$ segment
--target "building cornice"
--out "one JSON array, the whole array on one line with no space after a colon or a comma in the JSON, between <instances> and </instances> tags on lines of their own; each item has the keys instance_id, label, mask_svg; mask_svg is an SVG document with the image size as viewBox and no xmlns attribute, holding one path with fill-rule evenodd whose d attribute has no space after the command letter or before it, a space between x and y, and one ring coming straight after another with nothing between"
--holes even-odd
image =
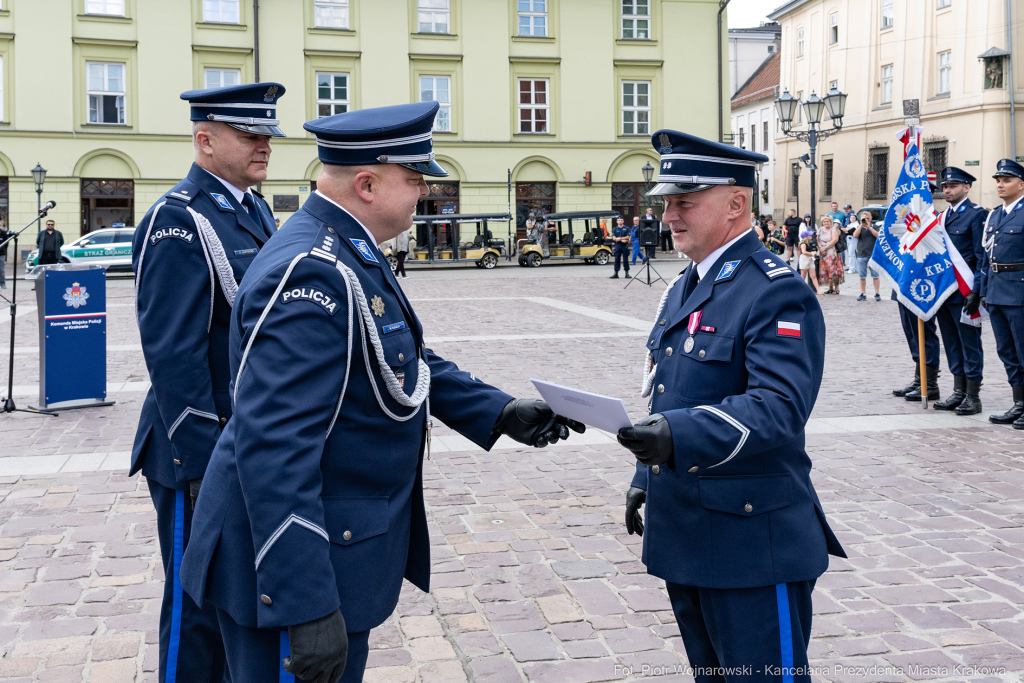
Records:
<instances>
[{"instance_id":1,"label":"building cornice","mask_svg":"<svg viewBox=\"0 0 1024 683\"><path fill-rule=\"evenodd\" d=\"M767 18L774 21L797 9L802 6L812 1L810 0L791 0L777 8L767 15Z\"/></svg>"}]
</instances>

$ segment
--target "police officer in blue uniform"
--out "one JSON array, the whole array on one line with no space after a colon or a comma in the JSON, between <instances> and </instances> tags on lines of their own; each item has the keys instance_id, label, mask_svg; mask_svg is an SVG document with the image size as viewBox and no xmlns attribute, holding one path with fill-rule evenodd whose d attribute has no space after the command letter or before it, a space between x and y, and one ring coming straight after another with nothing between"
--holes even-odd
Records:
<instances>
[{"instance_id":1,"label":"police officer in blue uniform","mask_svg":"<svg viewBox=\"0 0 1024 683\"><path fill-rule=\"evenodd\" d=\"M429 458L430 420L433 416L487 450L503 434L528 445L543 446L584 427L555 415L542 400L516 400L425 348L423 328L377 245L409 229L418 199L428 193L423 177L448 175L433 159L431 130L439 104L428 102L348 112L304 124L316 137L323 167L316 190L253 262L238 291L229 340L234 414L213 454L196 507L191 540L181 570L183 587L201 606L216 605L232 680L254 683L296 679L321 682L360 681L367 660L369 631L393 614L404 578L427 592L431 559L422 478L424 446Z\"/></svg>"},{"instance_id":2,"label":"police officer in blue uniform","mask_svg":"<svg viewBox=\"0 0 1024 683\"><path fill-rule=\"evenodd\" d=\"M664 578L696 682L724 681L718 667L749 667L750 675L727 680L760 681L783 680L810 681L807 656L812 614L811 594L816 579L828 568L828 555L846 556L828 525L810 478L811 462L805 450L804 429L819 390L824 365L825 323L815 293L781 260L765 248L750 227L749 219L756 166L769 160L762 155L671 130L656 131L652 142L661 155L660 176L651 194L665 196L664 221L671 224L675 246L694 260L666 291L648 341L642 396L651 396L651 415L617 434L620 443L636 454L636 470L626 500L626 530L643 535L642 559L651 574ZM646 502L646 524L639 511Z\"/></svg>"},{"instance_id":3,"label":"police officer in blue uniform","mask_svg":"<svg viewBox=\"0 0 1024 683\"><path fill-rule=\"evenodd\" d=\"M1024 429L1024 166L1011 159L1001 159L994 177L997 182L997 194L1004 203L990 212L985 229L979 281L977 288L980 301L989 311L998 354L1005 367L1013 396L1014 405L1002 415L990 415L989 421L999 424L1011 424L1016 429Z\"/></svg>"},{"instance_id":4,"label":"police officer in blue uniform","mask_svg":"<svg viewBox=\"0 0 1024 683\"><path fill-rule=\"evenodd\" d=\"M955 411L959 416L980 413L982 409L979 393L983 375L983 354L980 328L960 322L962 311L965 307L976 312L981 296L976 288L965 297L958 290L948 297L935 315L942 337L948 364L954 383L953 393L945 400L934 404L936 410ZM978 283L981 259L984 222L989 212L966 198L976 178L959 168L950 166L941 171L940 185L948 205L942 216L944 228Z\"/></svg>"},{"instance_id":5,"label":"police officer in blue uniform","mask_svg":"<svg viewBox=\"0 0 1024 683\"><path fill-rule=\"evenodd\" d=\"M618 274L620 267L620 259L625 272L624 274L626 279L630 279L629 270L629 263L628 259L630 254L631 232L629 228L625 226L623 217L617 217L615 226L612 230L613 250L614 257L613 274L609 279L618 279Z\"/></svg>"},{"instance_id":6,"label":"police officer in blue uniform","mask_svg":"<svg viewBox=\"0 0 1024 683\"><path fill-rule=\"evenodd\" d=\"M133 448L130 474L144 473L156 508L165 582L160 618L159 681L223 681L225 660L215 609L200 607L182 592L178 569L190 538L193 507L192 493L197 493L214 447L231 414L228 363L228 332L237 286L255 256L273 233L273 220L266 201L249 188L266 177L271 137L283 137L275 115L277 101L285 90L280 84L264 83L185 92L180 97L190 103L195 161L187 176L163 196L145 215L134 237L135 305L145 359L152 384L144 403Z\"/></svg>"},{"instance_id":7,"label":"police officer in blue uniform","mask_svg":"<svg viewBox=\"0 0 1024 683\"><path fill-rule=\"evenodd\" d=\"M898 300L894 290L890 299L897 302L901 323L915 368L914 377L908 385L893 390L892 395L911 401L920 402L922 398L919 355L918 328L918 318ZM925 322L926 378L927 393L929 401L937 401L940 397L938 383L940 347L935 316L934 317Z\"/></svg>"}]
</instances>

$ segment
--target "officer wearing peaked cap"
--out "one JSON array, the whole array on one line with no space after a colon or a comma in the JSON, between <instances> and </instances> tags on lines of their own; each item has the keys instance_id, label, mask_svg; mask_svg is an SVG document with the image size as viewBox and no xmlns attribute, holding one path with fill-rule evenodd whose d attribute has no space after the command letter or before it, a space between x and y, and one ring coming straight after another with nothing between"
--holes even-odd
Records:
<instances>
[{"instance_id":1,"label":"officer wearing peaked cap","mask_svg":"<svg viewBox=\"0 0 1024 683\"><path fill-rule=\"evenodd\" d=\"M822 380L826 326L816 296L784 262L764 248L748 223L756 167L768 157L667 129L653 135L654 148L661 154L660 176L651 194L665 197L664 221L670 223L676 248L691 257L693 263L665 290L647 346L642 396L650 398L651 415L617 434L620 443L636 454L636 470L626 498L626 530L643 534L643 560L650 573L665 580L690 665L707 671L723 667L751 667L744 681L776 681L779 667L797 681L811 681L806 665L812 613L811 594L815 581L828 567L828 554L846 556L829 527L810 479L811 463L804 446L804 430ZM720 675L696 675L699 682L724 680ZM646 521L639 512L646 502Z\"/></svg>"},{"instance_id":2,"label":"officer wearing peaked cap","mask_svg":"<svg viewBox=\"0 0 1024 683\"><path fill-rule=\"evenodd\" d=\"M1024 166L1011 159L1001 159L993 176L997 182L997 193L1003 203L989 213L986 223L981 257L979 294L981 303L989 312L999 358L1003 362L1012 392L1014 404L1004 414L990 415L990 421L999 424L1010 424L1017 429L1024 429Z\"/></svg>"},{"instance_id":3,"label":"officer wearing peaked cap","mask_svg":"<svg viewBox=\"0 0 1024 683\"><path fill-rule=\"evenodd\" d=\"M429 586L429 542L423 495L422 459L432 416L488 450L502 433L528 445L543 446L584 427L553 414L542 400L516 400L426 349L421 324L377 245L409 229L418 199L428 192L422 177L447 175L433 159L431 129L439 104L429 102L349 112L305 124L316 136L322 168L316 191L256 258L238 292L239 305L232 310L230 345L235 413L215 451L197 505L191 543L180 571L185 590L199 603L217 608L232 680L259 683L282 680L282 670L305 681L361 681L368 652L368 633L393 614L404 577L426 592Z\"/></svg>"},{"instance_id":4,"label":"officer wearing peaked cap","mask_svg":"<svg viewBox=\"0 0 1024 683\"><path fill-rule=\"evenodd\" d=\"M966 297L957 291L947 298L935 316L942 335L948 365L954 381L954 391L945 401L934 403L936 410L954 410L959 416L980 413L982 409L979 393L982 381L983 357L980 328L961 322L962 311L966 309L969 315L977 312L980 299L980 269L984 223L988 212L970 200L967 196L976 178L959 168L950 166L941 170L940 183L944 197L949 205L940 217L945 231L975 277L974 288Z\"/></svg>"},{"instance_id":5,"label":"officer wearing peaked cap","mask_svg":"<svg viewBox=\"0 0 1024 683\"><path fill-rule=\"evenodd\" d=\"M193 502L220 433L231 416L227 343L231 311L239 281L274 230L268 204L250 187L267 177L271 137L283 137L275 117L276 103L285 90L279 84L264 83L182 93L191 110L195 162L186 177L163 196L145 215L134 237L135 305L143 349L152 384L144 402L132 454L131 474L143 471L156 509L165 580L160 622L160 681L222 681L226 664L214 609L200 607L182 591L177 571L190 538Z\"/></svg>"}]
</instances>

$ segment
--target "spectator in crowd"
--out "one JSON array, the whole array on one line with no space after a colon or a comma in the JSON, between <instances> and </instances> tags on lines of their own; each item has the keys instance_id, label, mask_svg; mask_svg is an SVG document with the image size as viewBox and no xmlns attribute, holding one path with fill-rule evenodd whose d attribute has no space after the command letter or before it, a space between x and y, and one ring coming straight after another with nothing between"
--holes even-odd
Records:
<instances>
[{"instance_id":1,"label":"spectator in crowd","mask_svg":"<svg viewBox=\"0 0 1024 683\"><path fill-rule=\"evenodd\" d=\"M411 229L396 236L393 241L397 263L395 271L396 278L408 279L405 269L405 260L409 249Z\"/></svg>"},{"instance_id":2,"label":"spectator in crowd","mask_svg":"<svg viewBox=\"0 0 1024 683\"><path fill-rule=\"evenodd\" d=\"M857 300L866 301L866 281L868 268L870 269L874 288L874 301L881 301L880 292L880 273L873 267L869 263L879 232L873 224L871 214L866 212L861 214L860 221L854 232L854 238L856 246L856 266L860 281L860 288L861 292Z\"/></svg>"},{"instance_id":3,"label":"spectator in crowd","mask_svg":"<svg viewBox=\"0 0 1024 683\"><path fill-rule=\"evenodd\" d=\"M638 255L643 263L647 261L646 256L641 252L640 247L639 233L640 227L640 221L639 217L635 216L633 218L633 224L630 232L631 250L631 264L635 266Z\"/></svg>"},{"instance_id":4,"label":"spectator in crowd","mask_svg":"<svg viewBox=\"0 0 1024 683\"><path fill-rule=\"evenodd\" d=\"M813 287L816 294L820 293L820 286L817 277L816 269L817 247L817 243L815 235L812 230L802 230L800 233L798 265L802 279L806 282L809 275L813 283Z\"/></svg>"},{"instance_id":5,"label":"spectator in crowd","mask_svg":"<svg viewBox=\"0 0 1024 683\"><path fill-rule=\"evenodd\" d=\"M801 228L802 221L797 216L796 210L790 208L789 215L784 221L784 225L786 233L786 252L785 257L788 263L799 256L799 235Z\"/></svg>"},{"instance_id":6,"label":"spectator in crowd","mask_svg":"<svg viewBox=\"0 0 1024 683\"><path fill-rule=\"evenodd\" d=\"M4 244L0 249L0 289L6 289L6 265L8 245L3 243L14 235L7 228L7 217L3 215L0 219L0 244Z\"/></svg>"},{"instance_id":7,"label":"spectator in crowd","mask_svg":"<svg viewBox=\"0 0 1024 683\"><path fill-rule=\"evenodd\" d=\"M611 238L614 243L613 250L614 259L613 274L609 279L617 279L620 267L620 263L624 267L626 279L630 279L629 270L628 250L630 242L630 230L624 226L624 220L621 216L616 219L616 225L612 230Z\"/></svg>"},{"instance_id":8,"label":"spectator in crowd","mask_svg":"<svg viewBox=\"0 0 1024 683\"><path fill-rule=\"evenodd\" d=\"M643 229L653 229L655 233L660 239L660 244L663 251L667 251L668 247L666 246L667 242L665 238L666 233L660 232L660 223L654 215L652 207L647 207L644 217L639 220ZM650 254L650 258L656 258L656 249L651 249ZM668 240L672 239L670 230L667 234Z\"/></svg>"},{"instance_id":9,"label":"spectator in crowd","mask_svg":"<svg viewBox=\"0 0 1024 683\"><path fill-rule=\"evenodd\" d=\"M274 220L276 228L278 231L280 229L281 223L280 219L278 216L274 216Z\"/></svg>"},{"instance_id":10,"label":"spectator in crowd","mask_svg":"<svg viewBox=\"0 0 1024 683\"><path fill-rule=\"evenodd\" d=\"M858 226L858 221L851 205L847 203L844 207L843 232L846 237L847 249L844 256L848 254L846 260L847 272L855 272L857 268L857 238L852 235Z\"/></svg>"},{"instance_id":11,"label":"spectator in crowd","mask_svg":"<svg viewBox=\"0 0 1024 683\"><path fill-rule=\"evenodd\" d=\"M771 253L781 256L786 249L786 239L785 226L777 226L773 218L767 219L767 240L766 245Z\"/></svg>"},{"instance_id":12,"label":"spectator in crowd","mask_svg":"<svg viewBox=\"0 0 1024 683\"><path fill-rule=\"evenodd\" d=\"M819 280L828 286L827 294L839 294L839 285L844 282L844 270L842 258L835 247L841 236L838 222L829 215L821 217L821 225L817 235L819 247Z\"/></svg>"},{"instance_id":13,"label":"spectator in crowd","mask_svg":"<svg viewBox=\"0 0 1024 683\"><path fill-rule=\"evenodd\" d=\"M837 227L840 232L839 238L845 241L846 233L843 229L847 221L847 217L846 213L839 211L838 202L831 202L829 215L834 221L839 223ZM846 251L838 252L844 265L844 270L849 264L850 268L856 264L852 263L847 264L846 255Z\"/></svg>"},{"instance_id":14,"label":"spectator in crowd","mask_svg":"<svg viewBox=\"0 0 1024 683\"><path fill-rule=\"evenodd\" d=\"M542 251L545 257L550 256L549 249L550 245L557 245L558 240L557 225L555 221L549 221L545 224L545 228L543 238L544 242L542 246Z\"/></svg>"},{"instance_id":15,"label":"spectator in crowd","mask_svg":"<svg viewBox=\"0 0 1024 683\"><path fill-rule=\"evenodd\" d=\"M755 232L759 240L763 243L765 242L765 232L757 215L755 212L751 212L751 227Z\"/></svg>"},{"instance_id":16,"label":"spectator in crowd","mask_svg":"<svg viewBox=\"0 0 1024 683\"><path fill-rule=\"evenodd\" d=\"M61 232L56 230L54 220L51 219L46 221L45 230L38 233L37 238L36 245L39 252L38 264L42 265L47 264L54 264L58 263L61 255L61 248L64 243L64 238Z\"/></svg>"}]
</instances>

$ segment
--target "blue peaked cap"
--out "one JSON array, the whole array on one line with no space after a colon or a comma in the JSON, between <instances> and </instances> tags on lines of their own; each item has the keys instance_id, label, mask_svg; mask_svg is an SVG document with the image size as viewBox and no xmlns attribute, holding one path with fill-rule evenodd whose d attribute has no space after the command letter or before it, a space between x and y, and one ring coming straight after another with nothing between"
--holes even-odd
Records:
<instances>
[{"instance_id":1,"label":"blue peaked cap","mask_svg":"<svg viewBox=\"0 0 1024 683\"><path fill-rule=\"evenodd\" d=\"M303 127L317 137L318 157L324 164L351 165L397 164L428 176L442 177L449 175L434 159L432 148L432 129L435 117L440 105L434 101L351 111L306 122Z\"/></svg>"},{"instance_id":2,"label":"blue peaked cap","mask_svg":"<svg viewBox=\"0 0 1024 683\"><path fill-rule=\"evenodd\" d=\"M999 161L997 165L997 170L993 177L1008 176L1016 177L1024 180L1024 166L1011 159L1005 158Z\"/></svg>"},{"instance_id":3,"label":"blue peaked cap","mask_svg":"<svg viewBox=\"0 0 1024 683\"><path fill-rule=\"evenodd\" d=\"M286 137L279 127L279 121L276 116L276 102L285 92L284 86L278 83L265 82L215 88L185 91L179 97L189 102L191 109L191 121L216 121L225 123L239 130L265 136L276 137Z\"/></svg>"},{"instance_id":4,"label":"blue peaked cap","mask_svg":"<svg viewBox=\"0 0 1024 683\"><path fill-rule=\"evenodd\" d=\"M944 167L940 174L940 185L961 183L968 184L973 184L977 179L973 176L960 168L951 166Z\"/></svg>"},{"instance_id":5,"label":"blue peaked cap","mask_svg":"<svg viewBox=\"0 0 1024 683\"><path fill-rule=\"evenodd\" d=\"M661 156L661 163L655 186L647 196L693 193L708 189L716 185L729 185L754 188L756 184L756 172L760 165L769 161L767 156L728 145L707 140L678 131L664 129L653 133L652 144Z\"/></svg>"}]
</instances>

